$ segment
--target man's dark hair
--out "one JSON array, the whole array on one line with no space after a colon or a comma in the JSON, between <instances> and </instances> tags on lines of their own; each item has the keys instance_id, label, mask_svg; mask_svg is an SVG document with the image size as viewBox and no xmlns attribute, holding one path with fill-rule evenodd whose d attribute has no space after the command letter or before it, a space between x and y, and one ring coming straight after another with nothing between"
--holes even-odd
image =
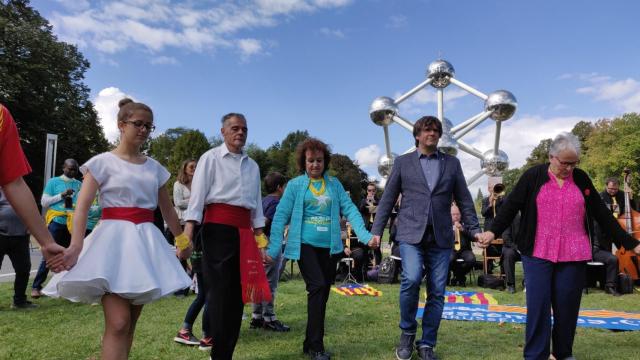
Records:
<instances>
[{"instance_id":1,"label":"man's dark hair","mask_svg":"<svg viewBox=\"0 0 640 360\"><path fill-rule=\"evenodd\" d=\"M423 129L433 126L436 128L441 138L443 132L442 128L442 124L440 120L436 117L432 116L424 116L416 121L413 128L413 134L415 141L415 145L416 147L420 144L416 138Z\"/></svg>"},{"instance_id":2,"label":"man's dark hair","mask_svg":"<svg viewBox=\"0 0 640 360\"><path fill-rule=\"evenodd\" d=\"M296 157L296 163L301 174L306 172L306 150L317 151L321 151L324 156L324 166L323 175L328 169L331 158L331 154L328 145L321 141L315 138L308 138L297 146L295 157Z\"/></svg>"},{"instance_id":3,"label":"man's dark hair","mask_svg":"<svg viewBox=\"0 0 640 360\"><path fill-rule=\"evenodd\" d=\"M236 117L245 121L246 123L246 119L244 115L240 113L235 113L231 112L233 113L229 113L223 116L221 120L221 123L224 127L225 121L231 118Z\"/></svg>"},{"instance_id":4,"label":"man's dark hair","mask_svg":"<svg viewBox=\"0 0 640 360\"><path fill-rule=\"evenodd\" d=\"M265 188L268 194L276 192L279 186L284 186L287 182L287 178L279 172L272 172L265 177L264 182Z\"/></svg>"}]
</instances>

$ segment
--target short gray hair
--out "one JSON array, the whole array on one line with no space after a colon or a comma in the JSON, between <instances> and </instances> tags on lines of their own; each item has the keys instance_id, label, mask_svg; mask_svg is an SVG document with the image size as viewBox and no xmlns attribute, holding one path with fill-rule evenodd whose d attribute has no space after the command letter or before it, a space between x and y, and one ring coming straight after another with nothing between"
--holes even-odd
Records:
<instances>
[{"instance_id":1,"label":"short gray hair","mask_svg":"<svg viewBox=\"0 0 640 360\"><path fill-rule=\"evenodd\" d=\"M578 137L571 133L567 132L562 132L554 138L549 147L549 155L556 156L561 152L565 150L569 150L574 151L576 155L580 156L581 145Z\"/></svg>"}]
</instances>

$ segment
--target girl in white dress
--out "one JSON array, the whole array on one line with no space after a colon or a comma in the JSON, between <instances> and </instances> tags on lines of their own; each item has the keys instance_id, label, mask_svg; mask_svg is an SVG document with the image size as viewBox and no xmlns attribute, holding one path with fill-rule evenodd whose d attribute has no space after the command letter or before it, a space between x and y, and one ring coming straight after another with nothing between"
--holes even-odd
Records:
<instances>
[{"instance_id":1,"label":"girl in white dress","mask_svg":"<svg viewBox=\"0 0 640 360\"><path fill-rule=\"evenodd\" d=\"M118 125L121 133L119 145L112 151L95 156L80 168L85 177L78 198L74 218L71 243L64 253L64 263L67 270L54 276L43 291L46 295L66 298L70 300L91 303L102 302L105 321L105 327L102 346L102 359L127 359L130 351L137 319L140 315L143 305L190 285L191 281L185 273L174 253L161 232L153 223L153 210L159 206L164 218L175 237L183 237L181 227L165 186L170 176L169 172L156 161L140 153L140 148L154 128L152 111L148 106L124 98L119 104ZM88 237L84 239L88 210L99 189L99 202L104 211L101 222ZM187 255L187 250L178 254L181 258Z\"/></svg>"}]
</instances>

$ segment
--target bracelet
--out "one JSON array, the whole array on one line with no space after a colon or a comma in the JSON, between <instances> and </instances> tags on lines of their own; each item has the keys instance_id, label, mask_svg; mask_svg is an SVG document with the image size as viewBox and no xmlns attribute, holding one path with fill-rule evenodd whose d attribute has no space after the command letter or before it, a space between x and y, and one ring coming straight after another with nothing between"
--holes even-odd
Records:
<instances>
[{"instance_id":1,"label":"bracelet","mask_svg":"<svg viewBox=\"0 0 640 360\"><path fill-rule=\"evenodd\" d=\"M190 241L188 237L183 233L175 237L175 243L176 247L180 250L183 250L189 247L190 243Z\"/></svg>"}]
</instances>

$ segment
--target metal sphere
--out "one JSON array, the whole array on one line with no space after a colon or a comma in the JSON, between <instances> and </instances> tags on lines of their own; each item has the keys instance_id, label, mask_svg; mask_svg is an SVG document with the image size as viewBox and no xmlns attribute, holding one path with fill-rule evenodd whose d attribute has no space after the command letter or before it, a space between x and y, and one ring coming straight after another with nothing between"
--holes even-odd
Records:
<instances>
[{"instance_id":1,"label":"metal sphere","mask_svg":"<svg viewBox=\"0 0 640 360\"><path fill-rule=\"evenodd\" d=\"M378 97L371 103L369 111L370 117L374 124L381 126L387 126L391 124L394 116L398 113L398 108L394 100L388 97L382 96L383 97Z\"/></svg>"},{"instance_id":2,"label":"metal sphere","mask_svg":"<svg viewBox=\"0 0 640 360\"><path fill-rule=\"evenodd\" d=\"M489 176L501 176L504 171L508 169L509 165L509 160L507 154L503 151L499 149L498 154L494 154L493 150L487 150L483 155L483 159L480 164L482 171Z\"/></svg>"},{"instance_id":3,"label":"metal sphere","mask_svg":"<svg viewBox=\"0 0 640 360\"><path fill-rule=\"evenodd\" d=\"M380 175L384 178L388 177L391 171L393 164L394 160L397 156L397 154L395 153L391 153L391 158L390 158L385 154L381 156L378 162L378 171Z\"/></svg>"},{"instance_id":4,"label":"metal sphere","mask_svg":"<svg viewBox=\"0 0 640 360\"><path fill-rule=\"evenodd\" d=\"M438 143L438 149L445 153L455 156L457 156L459 147L457 142L451 135L450 131L453 126L452 122L448 119L444 118L442 122L443 133Z\"/></svg>"},{"instance_id":5,"label":"metal sphere","mask_svg":"<svg viewBox=\"0 0 640 360\"><path fill-rule=\"evenodd\" d=\"M517 101L514 95L508 91L504 90L499 90L489 94L489 95L485 102L485 111L492 111L491 118L497 121L502 121L507 120L512 117L515 112L517 108Z\"/></svg>"},{"instance_id":6,"label":"metal sphere","mask_svg":"<svg viewBox=\"0 0 640 360\"><path fill-rule=\"evenodd\" d=\"M450 82L450 78L454 76L455 72L454 67L448 62L444 60L436 60L429 65L427 72L427 77L433 79L431 85L436 88L444 88L448 86Z\"/></svg>"}]
</instances>

